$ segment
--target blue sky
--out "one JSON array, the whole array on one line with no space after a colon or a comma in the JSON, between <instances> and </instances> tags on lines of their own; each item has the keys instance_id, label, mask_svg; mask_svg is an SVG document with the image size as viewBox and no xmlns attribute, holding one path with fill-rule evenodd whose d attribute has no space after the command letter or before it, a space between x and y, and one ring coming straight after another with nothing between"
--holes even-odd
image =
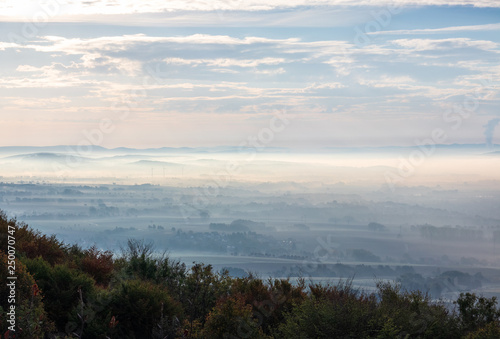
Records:
<instances>
[{"instance_id":1,"label":"blue sky","mask_svg":"<svg viewBox=\"0 0 500 339\"><path fill-rule=\"evenodd\" d=\"M74 1L69 5L62 1L25 2L8 0L0 4L0 121L2 128L0 145L49 145L94 143L107 147L136 147L237 145L267 128L276 114L286 114L290 123L275 133L268 145L304 148L314 147L413 145L426 138L438 127L446 132L446 143L485 143L487 131L494 142L500 142L500 129L491 128L500 116L500 3L492 0L476 1L461 0L439 1L397 1L374 0L370 1L325 0L321 1L111 1Z\"/></svg>"}]
</instances>

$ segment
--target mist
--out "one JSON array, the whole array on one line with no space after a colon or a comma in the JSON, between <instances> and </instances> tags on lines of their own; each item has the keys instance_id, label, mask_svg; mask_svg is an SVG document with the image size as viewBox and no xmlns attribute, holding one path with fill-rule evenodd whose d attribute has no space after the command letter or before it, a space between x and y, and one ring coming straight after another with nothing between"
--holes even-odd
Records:
<instances>
[{"instance_id":1,"label":"mist","mask_svg":"<svg viewBox=\"0 0 500 339\"><path fill-rule=\"evenodd\" d=\"M407 287L429 291L434 298L452 298L461 291L479 291L486 295L500 295L500 280L498 258L500 251L500 161L498 145L430 145L410 147L296 150L283 148L266 148L260 149L229 147L208 148L110 149L95 146L83 152L74 146L40 147L0 147L0 206L8 214L47 234L55 234L62 241L119 252L130 237L152 242L158 253L166 252L190 265L193 261L209 263L219 270L225 268L236 276L253 273L266 277L305 277L315 282L352 278L358 287L371 289L379 279L397 280Z\"/></svg>"}]
</instances>

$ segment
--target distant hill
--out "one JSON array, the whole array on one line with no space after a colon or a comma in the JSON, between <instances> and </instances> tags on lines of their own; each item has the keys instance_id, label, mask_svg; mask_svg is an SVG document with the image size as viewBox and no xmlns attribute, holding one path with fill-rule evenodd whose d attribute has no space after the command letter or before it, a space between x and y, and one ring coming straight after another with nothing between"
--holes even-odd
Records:
<instances>
[{"instance_id":1,"label":"distant hill","mask_svg":"<svg viewBox=\"0 0 500 339\"><path fill-rule=\"evenodd\" d=\"M490 150L496 150L500 151L500 145L496 144L489 146L485 144L455 144L437 144L429 146L424 145L406 146L393 146L371 147L326 147L325 150L336 153L336 152L343 153L362 153L367 151L374 152L385 152L390 153L394 152L409 151L417 149L424 147L433 147L437 150L443 150L453 152L453 153L467 151L481 152L483 153Z\"/></svg>"},{"instance_id":2,"label":"distant hill","mask_svg":"<svg viewBox=\"0 0 500 339\"><path fill-rule=\"evenodd\" d=\"M160 161L150 160L138 160L140 161L136 161L129 164L132 165L145 165L150 166L154 165L171 166L184 166L181 164L169 162Z\"/></svg>"},{"instance_id":3,"label":"distant hill","mask_svg":"<svg viewBox=\"0 0 500 339\"><path fill-rule=\"evenodd\" d=\"M37 161L46 163L47 162L68 162L66 161L74 162L78 161L80 164L81 162L93 160L88 158L69 154L50 153L46 152L39 152L41 153L36 153L22 154L5 157L4 159L11 160L27 161L34 162L32 161L38 162Z\"/></svg>"},{"instance_id":4,"label":"distant hill","mask_svg":"<svg viewBox=\"0 0 500 339\"><path fill-rule=\"evenodd\" d=\"M66 153L87 155L92 153L116 155L139 154L173 154L206 153L233 153L242 152L242 148L238 146L192 147L171 147L149 148L131 148L125 147L111 148L107 148L100 146L92 145L86 146L64 145L57 146L6 146L0 147L0 154L19 154L42 153ZM275 147L266 147L259 150L259 152L288 152L290 149ZM252 148L247 148L250 150L255 150Z\"/></svg>"},{"instance_id":5,"label":"distant hill","mask_svg":"<svg viewBox=\"0 0 500 339\"><path fill-rule=\"evenodd\" d=\"M0 155L13 155L43 153L66 154L70 153L74 155L85 156L92 154L115 156L124 155L191 154L230 153L236 153L255 152L255 149L251 147L243 148L236 146L193 147L183 147L135 148L122 147L114 148L107 148L100 146L92 145L88 146L62 145L56 146L8 146L0 147ZM424 146L393 146L369 147L335 147L313 148L304 150L280 147L263 147L258 150L259 153L288 153L292 152L301 153L352 153L375 152L398 152L416 149ZM455 152L469 151L487 153L485 152L496 153L500 152L500 145L496 144L489 146L485 144L440 144L432 146L437 149Z\"/></svg>"}]
</instances>

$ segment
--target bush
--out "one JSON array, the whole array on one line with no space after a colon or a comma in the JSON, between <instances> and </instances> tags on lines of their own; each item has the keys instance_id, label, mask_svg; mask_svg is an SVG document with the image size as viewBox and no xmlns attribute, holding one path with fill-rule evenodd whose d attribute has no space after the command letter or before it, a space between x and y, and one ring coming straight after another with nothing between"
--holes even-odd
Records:
<instances>
[{"instance_id":1,"label":"bush","mask_svg":"<svg viewBox=\"0 0 500 339\"><path fill-rule=\"evenodd\" d=\"M81 263L83 271L87 273L95 279L96 283L102 286L107 286L109 283L112 275L113 267L113 260L112 258L113 254L109 251L100 251L94 246L84 251L84 256Z\"/></svg>"},{"instance_id":2,"label":"bush","mask_svg":"<svg viewBox=\"0 0 500 339\"><path fill-rule=\"evenodd\" d=\"M208 314L205 325L202 332L202 337L207 338L224 338L228 337L243 338L263 338L263 334L259 327L256 319L252 317L252 306L245 303L242 295L236 295L234 296L224 297L219 300L213 310Z\"/></svg>"},{"instance_id":3,"label":"bush","mask_svg":"<svg viewBox=\"0 0 500 339\"><path fill-rule=\"evenodd\" d=\"M352 289L351 281L341 282L335 286L310 285L311 297L301 303L297 303L291 312L286 314L284 321L277 329L274 333L276 337L282 338L341 338L346 337L358 338L367 337L377 329L373 322L375 315L376 301L373 295L366 295Z\"/></svg>"},{"instance_id":4,"label":"bush","mask_svg":"<svg viewBox=\"0 0 500 339\"><path fill-rule=\"evenodd\" d=\"M65 248L61 241L56 239L55 235L50 236L42 235L39 231L35 231L29 228L27 224L19 223L14 219L8 220L4 212L0 210L0 233L6 237L8 233L9 226L15 227L16 251L20 254L29 258L35 258L40 256L52 265L62 262L65 257ZM0 241L0 251L3 253L7 253L7 241Z\"/></svg>"},{"instance_id":5,"label":"bush","mask_svg":"<svg viewBox=\"0 0 500 339\"><path fill-rule=\"evenodd\" d=\"M89 276L82 272L64 265L49 266L51 265L40 257L35 259L25 259L25 263L30 273L31 272L44 296L45 306L48 315L55 323L58 330L65 333L67 324L68 326L70 314L78 306L80 298L79 290L82 289L83 299L85 303L88 298L93 298L95 293L95 281Z\"/></svg>"},{"instance_id":6,"label":"bush","mask_svg":"<svg viewBox=\"0 0 500 339\"><path fill-rule=\"evenodd\" d=\"M50 320L45 311L41 293L33 277L27 270L24 264L17 260L15 266L17 279L15 280L16 292L16 304L12 304L8 302L8 296L11 288L7 284L10 280L7 279L8 267L8 256L4 253L0 251L0 280L3 284L0 284L0 311L1 327L3 330L0 335L4 334L10 324L7 323L7 313L11 305L15 305L16 319L16 338L25 338L30 339L43 338L45 333L53 329L53 324Z\"/></svg>"},{"instance_id":7,"label":"bush","mask_svg":"<svg viewBox=\"0 0 500 339\"><path fill-rule=\"evenodd\" d=\"M112 319L118 322L112 331L116 337L123 338L154 338L154 331L162 330L165 336L173 337L179 326L182 319L182 309L178 303L172 299L170 295L161 287L152 283L138 280L130 280L122 283L117 289L112 292L110 303L108 308L107 321L111 322Z\"/></svg>"},{"instance_id":8,"label":"bush","mask_svg":"<svg viewBox=\"0 0 500 339\"><path fill-rule=\"evenodd\" d=\"M500 321L500 310L496 308L497 301L495 297L487 298L470 293L461 293L459 297L455 303L458 305L459 319L462 332L472 331L476 331L481 328L485 327L489 324Z\"/></svg>"},{"instance_id":9,"label":"bush","mask_svg":"<svg viewBox=\"0 0 500 339\"><path fill-rule=\"evenodd\" d=\"M388 283L378 283L377 285L379 292L379 316L384 319L391 319L396 327L400 330L399 336L403 336L430 338L456 338L460 337L460 333L456 319L443 305L431 302L429 295L420 291L411 291L401 290L401 285Z\"/></svg>"}]
</instances>

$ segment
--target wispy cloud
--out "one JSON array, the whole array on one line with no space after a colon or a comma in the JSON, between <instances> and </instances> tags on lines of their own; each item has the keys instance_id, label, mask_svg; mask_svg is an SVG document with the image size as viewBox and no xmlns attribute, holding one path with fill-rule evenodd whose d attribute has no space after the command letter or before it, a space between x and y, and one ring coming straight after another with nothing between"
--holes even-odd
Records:
<instances>
[{"instance_id":1,"label":"wispy cloud","mask_svg":"<svg viewBox=\"0 0 500 339\"><path fill-rule=\"evenodd\" d=\"M118 2L114 0L76 1L69 3L62 3L51 1L39 1L36 8L31 1L7 0L0 3L0 13L6 17L22 17L31 11L40 10L48 7L60 15L93 15L98 14L103 15L139 13L156 13L176 11L267 11L276 9L304 7L347 6L370 6L375 7L386 6L462 6L485 7L500 7L499 1L491 0L428 0L424 1L414 0L362 0L354 2L350 0L276 0L272 1L262 0L213 0L209 1L203 0L180 1L174 0L169 1L155 0L146 1L124 0Z\"/></svg>"},{"instance_id":2,"label":"wispy cloud","mask_svg":"<svg viewBox=\"0 0 500 339\"><path fill-rule=\"evenodd\" d=\"M439 28L419 29L393 30L381 30L373 32L368 32L365 34L372 35L408 35L439 34L446 33L467 32L490 31L495 31L500 30L500 23L496 23L492 24L477 25L455 26Z\"/></svg>"},{"instance_id":3,"label":"wispy cloud","mask_svg":"<svg viewBox=\"0 0 500 339\"><path fill-rule=\"evenodd\" d=\"M450 50L460 48L470 48L486 50L494 50L498 48L499 44L491 41L483 40L474 40L467 38L448 38L446 39L399 39L391 41L392 43L403 47L409 50L415 51L438 50Z\"/></svg>"},{"instance_id":4,"label":"wispy cloud","mask_svg":"<svg viewBox=\"0 0 500 339\"><path fill-rule=\"evenodd\" d=\"M354 126L379 126L378 133L393 142L396 129L401 138L426 134L441 117L445 105L455 104L471 93L482 104L474 128L483 141L483 125L494 117L500 104L500 85L494 81L485 88L483 80L500 78L499 62L500 42L494 32L500 29L500 23L490 23L463 26L457 18L448 18L443 29L438 15L422 18L422 12L431 11L443 1L389 1L375 0L355 2L345 0L317 1L153 1L148 2L128 1L90 1L63 5L53 20L80 22L49 25L23 41L9 40L8 34L0 38L0 86L2 90L0 107L11 122L38 121L47 125L54 121L70 126L74 133L80 121L85 128L105 117L113 119L121 114L120 107L130 107L129 119L123 122L123 130L133 131L147 139L151 134L153 124L156 131L162 127L190 131L208 136L210 128L221 131L214 122L233 120L231 135L243 135L242 127L250 118L269 115L276 109L284 109L299 120L293 133L305 137L312 135L325 143L333 142L332 130L354 139L366 141L371 131L359 130ZM402 5L401 18L394 15L390 26L369 34L367 44L356 44L354 27L365 29L364 24L376 20L370 12L388 10L390 4ZM0 22L5 16L29 18L42 7L22 11L17 2L7 1L0 4ZM478 9L497 1L446 1L447 5L476 6L475 12L488 13L493 9ZM217 20L220 25L254 24L259 27L211 28L201 27L211 19ZM167 29L162 26L175 25L180 17L198 27ZM327 27L297 28L304 22L331 25ZM20 34L22 24L6 24L4 31L8 33L11 27ZM411 120L420 130L410 132L406 118ZM203 13L205 21L189 21ZM151 26L147 18L152 18L160 27ZM227 134L221 133L217 138L222 141ZM444 11L447 6L438 6L438 12ZM402 29L382 31L393 26ZM108 24L95 24L96 19ZM203 125L196 122L201 116ZM122 16L115 22L113 16Z\"/></svg>"},{"instance_id":5,"label":"wispy cloud","mask_svg":"<svg viewBox=\"0 0 500 339\"><path fill-rule=\"evenodd\" d=\"M252 67L256 67L260 65L279 65L287 61L283 58L274 58L266 57L268 58L256 59L238 59L226 58L204 59L191 59L171 58L163 59L167 64L176 65L188 65L192 66L205 65L213 67L233 67L235 66L245 68Z\"/></svg>"}]
</instances>

